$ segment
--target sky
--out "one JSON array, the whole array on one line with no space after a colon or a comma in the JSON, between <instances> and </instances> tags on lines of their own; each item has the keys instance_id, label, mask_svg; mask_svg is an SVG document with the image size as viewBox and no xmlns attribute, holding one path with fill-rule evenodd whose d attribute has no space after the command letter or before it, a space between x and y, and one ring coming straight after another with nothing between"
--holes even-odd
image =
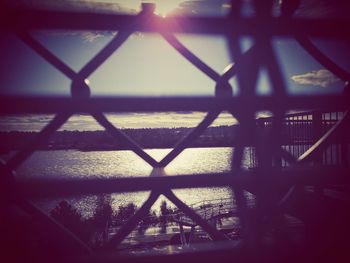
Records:
<instances>
[{"instance_id":1,"label":"sky","mask_svg":"<svg viewBox=\"0 0 350 263\"><path fill-rule=\"evenodd\" d=\"M92 96L213 96L215 83L187 61L163 39L156 34L135 33L99 68L89 78ZM51 96L70 96L70 80L32 50L15 35L6 33L0 33L0 78L1 84L0 95ZM279 60L289 94L312 94L319 93L324 94L341 93L344 83L309 56L295 40L276 38L272 43ZM31 33L33 37L73 69L77 71L81 68L118 33L116 32L36 31ZM222 37L177 34L178 39L195 54L220 74L230 63L226 40ZM229 1L219 0L186 1L182 0L157 0L156 14L166 17L173 14L208 15L218 16L227 14L229 10ZM53 1L38 1L38 7L58 9L73 9L77 8L82 10L94 8L100 12L108 12L137 13L140 8L141 1L136 0L96 1ZM316 39L314 43L337 63L345 68L350 69L350 53L345 51L349 43L334 42ZM271 95L270 83L265 70L261 69L257 90L259 95ZM241 46L246 49L252 42L250 38L241 39ZM233 87L233 95L240 94L234 78L229 81ZM312 15L323 14L321 10L316 10ZM28 3L27 0L13 2Z\"/></svg>"},{"instance_id":2,"label":"sky","mask_svg":"<svg viewBox=\"0 0 350 263\"><path fill-rule=\"evenodd\" d=\"M203 112L158 112L156 113L129 113L117 114L109 113L105 115L116 127L124 129L153 128L169 128L190 127L194 127L207 115ZM53 117L53 115L41 114L39 115L27 114L25 115L11 115L0 118L0 131L40 131ZM84 114L74 115L58 130L81 131L89 131L104 130L90 115ZM224 126L237 124L237 122L230 113L224 112L219 115L219 116L212 124L211 126Z\"/></svg>"},{"instance_id":3,"label":"sky","mask_svg":"<svg viewBox=\"0 0 350 263\"><path fill-rule=\"evenodd\" d=\"M162 96L201 95L210 96L214 94L214 82L187 61L163 39L157 34L136 33L131 36L108 60L89 77L92 94L98 96L110 95L121 96ZM69 95L70 85L70 80L48 63L14 35L2 33L2 37L0 53L1 61L0 65L2 86L0 94L21 95ZM344 84L320 65L312 58L293 39L274 39L273 44L283 70L289 93L325 93L340 92ZM58 31L52 32L40 31L30 33L37 40L76 71L80 69L118 33L114 32L90 32ZM231 63L227 49L225 38L199 35L182 35L177 35L181 42L215 70L220 73ZM186 1L180 0L158 0L155 13L165 16L172 14L202 14L223 15L227 13L229 0ZM85 10L94 6L102 12L114 10L115 12L136 13L140 8L141 1L137 0L95 1L69 1L34 1L47 8L59 9L61 2L61 8ZM315 40L316 44L342 66L349 68L350 58L349 52L342 52L346 47L348 43L332 43L325 41ZM266 72L262 68L257 90L261 94L270 94L270 84ZM233 78L231 82L235 95L240 92ZM250 44L250 39L241 39L241 45L246 46Z\"/></svg>"}]
</instances>

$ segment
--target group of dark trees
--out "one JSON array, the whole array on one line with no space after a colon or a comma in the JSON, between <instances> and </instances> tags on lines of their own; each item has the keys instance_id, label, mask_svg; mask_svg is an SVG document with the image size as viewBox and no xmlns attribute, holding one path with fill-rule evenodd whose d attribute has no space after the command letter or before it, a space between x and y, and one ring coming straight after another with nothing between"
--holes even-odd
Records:
<instances>
[{"instance_id":1,"label":"group of dark trees","mask_svg":"<svg viewBox=\"0 0 350 263\"><path fill-rule=\"evenodd\" d=\"M39 146L39 149L44 150L74 149L83 150L119 150L128 148L125 143L110 136L108 132L104 131L58 131L51 136L48 142ZM168 148L173 147L176 143L187 135L191 130L191 128L165 128L145 129L124 129L123 132L139 144L142 148ZM232 142L234 126L220 126L218 127L209 127L197 140L193 142L193 147L228 146L230 146ZM12 131L10 132L0 132L0 152L4 152L8 151L21 149L24 145L32 140L38 133L36 132L26 132Z\"/></svg>"},{"instance_id":2,"label":"group of dark trees","mask_svg":"<svg viewBox=\"0 0 350 263\"><path fill-rule=\"evenodd\" d=\"M98 248L102 247L108 242L108 232L109 228L114 227L118 228L131 218L139 208L133 203L129 203L125 205L120 205L116 211L113 211L109 199L104 199L98 202L98 205L94 212L93 216L89 218L85 218L75 207L65 200L61 201L50 213L51 217L60 223L86 243L93 247ZM138 231L141 235L146 231L149 226L161 226L161 232L165 233L168 223L171 221L169 216L175 211L167 206L166 201L163 201L160 206L159 216L154 210L149 212L140 220L138 227Z\"/></svg>"}]
</instances>

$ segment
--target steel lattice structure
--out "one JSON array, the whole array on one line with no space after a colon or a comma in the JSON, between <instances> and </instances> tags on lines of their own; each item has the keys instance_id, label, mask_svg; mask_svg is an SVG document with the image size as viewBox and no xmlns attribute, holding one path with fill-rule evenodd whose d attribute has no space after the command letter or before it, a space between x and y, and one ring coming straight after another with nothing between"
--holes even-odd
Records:
<instances>
[{"instance_id":1,"label":"steel lattice structure","mask_svg":"<svg viewBox=\"0 0 350 263\"><path fill-rule=\"evenodd\" d=\"M276 213L283 213L285 204L303 184L322 185L344 180L348 173L340 167L324 168L315 166L311 168L306 164L314 160L345 127L349 117L347 113L303 155L296 158L282 147L280 139L280 130L286 111L293 109L309 109L314 108L344 110L350 105L348 94L329 96L289 96L286 91L285 79L277 60L277 56L272 46L272 36L294 37L302 47L327 69L346 83L345 91L349 89L350 73L335 64L312 43L311 36L337 40L350 38L349 21L322 19L311 20L291 17L297 6L293 6L294 1L284 1L284 8L281 17L270 16L271 1L255 1L256 15L252 17L243 17L240 12L240 1L232 0L232 13L226 17L179 17L161 18L154 14L154 6L145 4L138 15L130 15L62 12L25 9L7 10L3 14L7 23L1 23L0 30L12 32L64 75L71 80L71 98L50 98L0 97L0 114L17 113L55 113L55 117L30 144L1 165L1 198L4 211L14 204L28 212L57 234L57 238L73 246L76 252L93 253L90 248L67 230L45 215L27 200L34 197L50 197L66 195L89 194L150 190L151 194L134 216L130 219L110 241L109 248L115 248L130 233L159 197L163 195L176 205L180 210L204 229L213 240L224 241L226 237L196 213L173 193L172 189L183 188L230 186L234 192L242 231L242 242L249 247L255 246L259 237L258 225L248 210L244 191L248 190L256 195L258 201L257 218L267 215L273 218ZM212 80L216 96L212 98L187 97L182 98L90 98L90 89L86 80L97 69L136 31L158 33L192 65ZM49 179L15 181L14 172L36 149L39 144L45 141L74 114L83 112L88 113L117 140L125 142L131 150L154 168L153 176L147 178L79 179L64 181ZM168 154L160 161L156 161L136 143L105 117L105 112L169 111L198 110L208 112L202 122ZM229 111L240 123L230 173L216 174L184 175L168 177L161 170L170 163L216 119L222 111ZM118 30L118 34L87 63L80 71L76 72L31 36L30 31L38 29L53 30L59 29L80 30ZM219 73L203 61L176 38L176 32L200 34L222 35L226 38L232 62L225 72ZM256 126L255 113L260 110L270 110L274 117L270 134L266 137L259 134ZM259 165L255 170L246 171L241 168L243 150L248 144L256 147ZM265 98L255 93L260 68L265 68L271 80L273 94ZM250 49L243 52L238 42L241 36L251 36L255 42ZM229 80L236 75L240 96L233 96ZM268 198L269 190L286 189L278 198ZM282 159L289 164L288 170L271 164Z\"/></svg>"}]
</instances>

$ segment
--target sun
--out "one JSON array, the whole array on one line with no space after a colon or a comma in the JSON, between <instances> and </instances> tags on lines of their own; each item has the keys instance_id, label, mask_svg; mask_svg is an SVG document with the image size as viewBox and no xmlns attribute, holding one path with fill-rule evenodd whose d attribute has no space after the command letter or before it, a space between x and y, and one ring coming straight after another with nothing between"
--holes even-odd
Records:
<instances>
[{"instance_id":1,"label":"sun","mask_svg":"<svg viewBox=\"0 0 350 263\"><path fill-rule=\"evenodd\" d=\"M155 13L158 15L165 17L170 13L176 9L183 0L158 0L153 2L156 4L156 8Z\"/></svg>"}]
</instances>

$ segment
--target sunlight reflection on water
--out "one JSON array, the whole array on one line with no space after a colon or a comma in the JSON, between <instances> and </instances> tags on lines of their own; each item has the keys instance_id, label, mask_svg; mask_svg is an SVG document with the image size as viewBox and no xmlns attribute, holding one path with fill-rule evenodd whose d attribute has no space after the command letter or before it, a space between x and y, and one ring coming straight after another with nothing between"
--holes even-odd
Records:
<instances>
[{"instance_id":1,"label":"sunlight reflection on water","mask_svg":"<svg viewBox=\"0 0 350 263\"><path fill-rule=\"evenodd\" d=\"M152 167L131 151L102 151L82 152L74 150L60 150L56 151L37 151L25 162L21 165L17 171L18 177L58 177L62 178L73 177L101 177L105 178L118 177L130 177L149 176L152 171ZM190 148L185 150L164 169L165 173L170 176L180 174L191 174L229 172L230 167L232 148L222 147L224 148ZM231 191L227 188L198 188L196 189L182 189L174 191L181 200L188 204L194 203L205 200L225 198L231 197ZM140 207L147 197L149 192L138 192L136 193L120 193L111 195L111 202L114 209L118 209L119 206L132 202ZM92 214L96 206L98 196L86 196L68 199L87 216ZM158 161L162 159L171 149L153 149L145 151ZM61 200L43 200L37 203L45 210L49 211ZM165 197L161 197L157 201L152 209L159 210L160 203ZM244 165L248 167L248 158L244 158Z\"/></svg>"}]
</instances>

